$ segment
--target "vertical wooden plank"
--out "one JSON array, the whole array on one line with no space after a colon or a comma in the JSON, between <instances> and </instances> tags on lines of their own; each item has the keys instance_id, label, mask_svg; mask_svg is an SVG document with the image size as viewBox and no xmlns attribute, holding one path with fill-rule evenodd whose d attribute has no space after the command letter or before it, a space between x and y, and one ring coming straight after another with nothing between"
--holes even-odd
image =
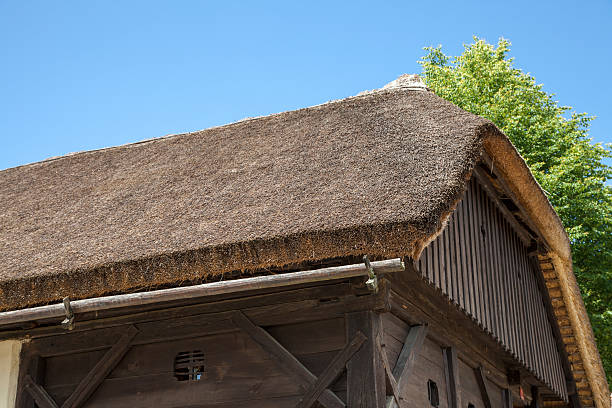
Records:
<instances>
[{"instance_id":1,"label":"vertical wooden plank","mask_svg":"<svg viewBox=\"0 0 612 408\"><path fill-rule=\"evenodd\" d=\"M473 180L468 189L469 194L466 202L468 205L468 214L469 222L467 226L468 227L472 266L471 272L472 280L472 290L474 301L474 309L476 320L480 325L484 327L482 316L482 305L480 271L480 266L478 248L477 236L475 232L475 226L477 222L476 213L474 207L475 206L473 190Z\"/></svg>"},{"instance_id":2,"label":"vertical wooden plank","mask_svg":"<svg viewBox=\"0 0 612 408\"><path fill-rule=\"evenodd\" d=\"M482 210L481 240L483 243L482 248L484 252L483 265L486 273L488 308L488 314L492 333L495 339L501 342L501 331L498 322L500 311L495 290L496 285L494 277L495 257L496 240L492 239L494 235L493 231L494 227L491 223L491 203L483 189L479 186L479 194Z\"/></svg>"},{"instance_id":3,"label":"vertical wooden plank","mask_svg":"<svg viewBox=\"0 0 612 408\"><path fill-rule=\"evenodd\" d=\"M452 214L449 224L449 245L448 250L450 258L450 270L452 289L452 297L455 302L459 305L461 304L460 297L460 292L459 288L461 284L459 278L459 266L457 261L457 257L456 226L456 220L457 216L456 212Z\"/></svg>"},{"instance_id":4,"label":"vertical wooden plank","mask_svg":"<svg viewBox=\"0 0 612 408\"><path fill-rule=\"evenodd\" d=\"M469 315L471 315L471 311L469 293L469 282L467 269L469 262L468 260L469 256L467 249L465 233L465 203L464 205L465 197L465 193L463 200L459 203L457 211L458 219L457 229L459 249L461 270L461 287L463 298L463 310Z\"/></svg>"},{"instance_id":5,"label":"vertical wooden plank","mask_svg":"<svg viewBox=\"0 0 612 408\"><path fill-rule=\"evenodd\" d=\"M509 261L510 267L509 272L512 279L512 304L514 312L514 333L515 337L517 354L521 363L525 364L526 360L525 351L523 344L524 339L523 335L521 322L522 318L520 305L519 290L520 281L519 278L519 272L516 266L515 257L516 259L516 254L514 250L514 241L512 238L512 228L509 222L506 222L507 229L508 249Z\"/></svg>"},{"instance_id":6,"label":"vertical wooden plank","mask_svg":"<svg viewBox=\"0 0 612 408\"><path fill-rule=\"evenodd\" d=\"M531 348L532 358L532 366L538 374L543 372L542 362L539 353L539 346L541 343L541 330L536 326L535 313L535 296L533 292L536 285L532 272L529 267L527 260L527 252L525 247L521 244L521 259L526 280L527 299L527 307L528 321L531 334L531 340L529 344Z\"/></svg>"},{"instance_id":7,"label":"vertical wooden plank","mask_svg":"<svg viewBox=\"0 0 612 408\"><path fill-rule=\"evenodd\" d=\"M530 405L528 406L531 408L540 408L541 404L540 403L540 395L539 390L537 386L532 386L531 389L532 400Z\"/></svg>"},{"instance_id":8,"label":"vertical wooden plank","mask_svg":"<svg viewBox=\"0 0 612 408\"><path fill-rule=\"evenodd\" d=\"M461 203L460 201L453 215L453 237L455 252L456 278L456 287L458 303L464 311L466 310L464 294L463 293L464 288L463 277L463 269L462 264L464 261L461 249L460 226Z\"/></svg>"},{"instance_id":9,"label":"vertical wooden plank","mask_svg":"<svg viewBox=\"0 0 612 408\"><path fill-rule=\"evenodd\" d=\"M487 238L490 243L491 253L490 271L493 283L492 288L493 297L496 311L494 325L499 334L497 336L502 344L506 346L508 344L504 321L505 319L505 306L501 292L502 290L500 282L500 273L501 241L499 233L499 226L496 222L496 217L497 211L494 203L488 197L485 191L485 198L487 201L488 226L487 233Z\"/></svg>"},{"instance_id":10,"label":"vertical wooden plank","mask_svg":"<svg viewBox=\"0 0 612 408\"><path fill-rule=\"evenodd\" d=\"M443 354L445 373L445 378L447 386L448 408L460 408L461 406L459 388L458 363L456 351L453 347L443 348Z\"/></svg>"},{"instance_id":11,"label":"vertical wooden plank","mask_svg":"<svg viewBox=\"0 0 612 408\"><path fill-rule=\"evenodd\" d=\"M464 222L462 227L463 239L466 257L466 277L467 275L466 283L467 285L466 292L469 302L469 307L468 311L471 317L477 320L477 316L475 302L474 277L473 273L475 268L474 265L473 254L471 240L471 230L470 226L471 220L469 208L470 208L470 198L469 189L468 189L464 198L463 215Z\"/></svg>"},{"instance_id":12,"label":"vertical wooden plank","mask_svg":"<svg viewBox=\"0 0 612 408\"><path fill-rule=\"evenodd\" d=\"M519 354L519 361L525 365L527 362L524 340L525 340L523 329L522 297L520 271L516 261L516 254L515 241L510 224L508 227L508 240L511 272L513 280L514 301L515 317L515 325L517 344L517 350Z\"/></svg>"},{"instance_id":13,"label":"vertical wooden plank","mask_svg":"<svg viewBox=\"0 0 612 408\"><path fill-rule=\"evenodd\" d=\"M530 320L531 325L534 335L534 341L532 341L536 369L540 378L543 378L543 374L546 372L546 368L544 364L544 354L542 349L543 341L543 327L539 325L540 322L538 316L539 309L536 301L539 297L539 293L537 293L537 283L536 283L531 269L528 262L526 251L524 249L524 254L525 272L528 276L529 283L528 287L531 293L529 297L530 311L530 315L532 318Z\"/></svg>"},{"instance_id":14,"label":"vertical wooden plank","mask_svg":"<svg viewBox=\"0 0 612 408\"><path fill-rule=\"evenodd\" d=\"M424 272L424 259L426 256L426 247L421 254L421 255L417 261L417 269L418 271L421 275L422 276Z\"/></svg>"},{"instance_id":15,"label":"vertical wooden plank","mask_svg":"<svg viewBox=\"0 0 612 408\"><path fill-rule=\"evenodd\" d=\"M455 215L454 213L448 223L448 230L446 246L447 261L446 262L448 266L448 277L449 289L448 293L450 297L455 303L459 303L457 295L457 264L455 261L455 255L453 250L455 247Z\"/></svg>"},{"instance_id":16,"label":"vertical wooden plank","mask_svg":"<svg viewBox=\"0 0 612 408\"><path fill-rule=\"evenodd\" d=\"M377 337L382 337L382 326L379 315L371 311L347 313L346 317L347 339L354 338L359 331L366 335L367 340L352 357L347 364L347 407L381 408L385 405L386 389L385 372L376 342Z\"/></svg>"},{"instance_id":17,"label":"vertical wooden plank","mask_svg":"<svg viewBox=\"0 0 612 408\"><path fill-rule=\"evenodd\" d=\"M513 400L512 393L510 389L503 389L503 396L502 394L503 400L503 408L513 408Z\"/></svg>"},{"instance_id":18,"label":"vertical wooden plank","mask_svg":"<svg viewBox=\"0 0 612 408\"><path fill-rule=\"evenodd\" d=\"M517 322L518 324L517 329L519 334L518 338L520 342L521 362L527 366L529 365L529 359L526 341L527 335L525 328L525 324L524 299L523 280L521 277L521 271L520 267L517 263L517 239L512 232L509 237L513 254L514 267L513 267L515 276L516 294Z\"/></svg>"},{"instance_id":19,"label":"vertical wooden plank","mask_svg":"<svg viewBox=\"0 0 612 408\"><path fill-rule=\"evenodd\" d=\"M452 279L452 275L451 271L453 264L451 260L450 243L450 221L444 229L444 238L442 247L444 248L444 278L445 288L444 292L452 299L453 288Z\"/></svg>"},{"instance_id":20,"label":"vertical wooden plank","mask_svg":"<svg viewBox=\"0 0 612 408\"><path fill-rule=\"evenodd\" d=\"M487 295L486 273L482 259L482 242L480 230L480 226L482 223L482 210L480 200L478 196L478 184L473 178L471 183L472 197L472 210L473 214L472 225L472 229L474 236L474 244L476 248L476 260L478 265L478 269L476 269L476 279L478 291L478 298L480 305L479 309L480 315L480 324L487 332L491 333L491 327L489 323L489 319Z\"/></svg>"},{"instance_id":21,"label":"vertical wooden plank","mask_svg":"<svg viewBox=\"0 0 612 408\"><path fill-rule=\"evenodd\" d=\"M513 340L512 319L510 289L510 282L507 264L507 246L505 243L505 224L503 218L500 213L496 210L496 220L499 226L498 232L500 239L500 270L499 270L501 285L501 295L503 300L505 312L504 320L507 336L507 343L508 347L513 355L515 346Z\"/></svg>"},{"instance_id":22,"label":"vertical wooden plank","mask_svg":"<svg viewBox=\"0 0 612 408\"><path fill-rule=\"evenodd\" d=\"M493 285L491 277L491 272L490 263L491 255L487 253L490 252L492 242L487 239L486 232L487 219L488 213L487 208L489 203L485 200L484 193L479 183L474 178L474 187L476 194L476 209L478 213L478 222L476 225L476 232L478 235L480 258L480 274L482 278L483 315L488 332L492 334L495 339L499 337L495 323L495 318L497 311L493 302L492 291Z\"/></svg>"},{"instance_id":23,"label":"vertical wooden plank","mask_svg":"<svg viewBox=\"0 0 612 408\"><path fill-rule=\"evenodd\" d=\"M563 390L559 382L558 369L562 369L559 362L559 357L554 355L553 350L553 340L554 336L552 332L552 328L546 315L543 296L537 283L537 278L535 275L538 271L536 261L535 259L530 259L530 265L538 297L537 302L538 308L539 326L542 327L542 333L543 343L542 347L543 351L544 362L550 385L553 389L561 394L564 394Z\"/></svg>"},{"instance_id":24,"label":"vertical wooden plank","mask_svg":"<svg viewBox=\"0 0 612 408\"><path fill-rule=\"evenodd\" d=\"M511 288L508 264L508 247L505 241L505 235L506 231L505 222L500 212L496 211L495 219L498 225L499 225L498 234L500 241L500 263L499 270L501 291L501 295L503 300L505 312L503 324L504 324L507 335L507 345L511 353L515 356L515 347L512 314Z\"/></svg>"},{"instance_id":25,"label":"vertical wooden plank","mask_svg":"<svg viewBox=\"0 0 612 408\"><path fill-rule=\"evenodd\" d=\"M446 269L446 259L445 261L446 249L445 243L447 232L446 226L442 231L438 238L438 249L440 281L440 288L443 293L447 294Z\"/></svg>"},{"instance_id":26,"label":"vertical wooden plank","mask_svg":"<svg viewBox=\"0 0 612 408\"><path fill-rule=\"evenodd\" d=\"M493 312L495 312L491 309L490 296L490 286L485 249L482 244L483 244L482 233L481 229L485 222L484 202L482 201L480 185L474 179L474 184L476 203L477 222L475 226L475 233L477 237L477 241L479 257L479 266L481 281L481 292L482 304L481 311L483 318L483 324L489 333L494 334L494 329L492 320Z\"/></svg>"},{"instance_id":27,"label":"vertical wooden plank","mask_svg":"<svg viewBox=\"0 0 612 408\"><path fill-rule=\"evenodd\" d=\"M521 282L521 294L522 316L524 342L526 347L527 357L527 365L530 370L534 369L533 335L530 325L531 319L528 309L529 294L528 289L529 281L528 281L521 254L522 243L517 235L514 236L517 256L518 267L520 268Z\"/></svg>"},{"instance_id":28,"label":"vertical wooden plank","mask_svg":"<svg viewBox=\"0 0 612 408\"><path fill-rule=\"evenodd\" d=\"M437 238L430 243L431 252L432 268L432 278L431 282L437 287L440 288L439 265L438 246L439 242Z\"/></svg>"}]
</instances>

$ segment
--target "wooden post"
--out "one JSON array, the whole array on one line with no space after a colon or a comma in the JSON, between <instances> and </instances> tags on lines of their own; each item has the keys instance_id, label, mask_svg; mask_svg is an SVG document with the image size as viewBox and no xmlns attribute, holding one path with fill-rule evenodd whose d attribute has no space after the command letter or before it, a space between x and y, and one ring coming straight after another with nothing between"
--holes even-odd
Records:
<instances>
[{"instance_id":1,"label":"wooden post","mask_svg":"<svg viewBox=\"0 0 612 408\"><path fill-rule=\"evenodd\" d=\"M461 403L459 399L458 372L458 363L456 351L453 347L447 347L443 349L443 353L445 370L445 377L447 385L448 404L450 408L461 408Z\"/></svg>"},{"instance_id":2,"label":"wooden post","mask_svg":"<svg viewBox=\"0 0 612 408\"><path fill-rule=\"evenodd\" d=\"M368 338L361 347L352 357L347 364L347 407L354 408L383 408L385 404L386 392L386 381L384 368L377 343L382 334L382 326L379 315L372 311L365 311L346 314L347 339L353 339L360 331Z\"/></svg>"},{"instance_id":3,"label":"wooden post","mask_svg":"<svg viewBox=\"0 0 612 408\"><path fill-rule=\"evenodd\" d=\"M502 393L503 401L503 408L513 408L513 399L512 392L508 387L507 389L503 389L503 395Z\"/></svg>"},{"instance_id":4,"label":"wooden post","mask_svg":"<svg viewBox=\"0 0 612 408\"><path fill-rule=\"evenodd\" d=\"M540 408L541 404L540 403L540 397L539 390L537 386L532 386L531 389L532 400L530 406L530 408Z\"/></svg>"}]
</instances>

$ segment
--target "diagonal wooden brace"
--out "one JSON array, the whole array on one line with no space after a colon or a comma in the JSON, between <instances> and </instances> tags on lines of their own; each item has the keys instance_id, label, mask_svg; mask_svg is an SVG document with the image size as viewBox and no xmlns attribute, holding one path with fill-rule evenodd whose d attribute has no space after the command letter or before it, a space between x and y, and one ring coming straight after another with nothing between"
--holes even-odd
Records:
<instances>
[{"instance_id":1,"label":"diagonal wooden brace","mask_svg":"<svg viewBox=\"0 0 612 408\"><path fill-rule=\"evenodd\" d=\"M481 393L481 395L485 408L492 408L491 398L491 394L488 387L485 374L484 375L484 370L482 366L478 366L478 367L474 369L475 374Z\"/></svg>"},{"instance_id":2,"label":"diagonal wooden brace","mask_svg":"<svg viewBox=\"0 0 612 408\"><path fill-rule=\"evenodd\" d=\"M411 327L408 333L403 346L392 373L391 377L396 381L399 394L404 388L413 369L415 361L421 348L427 332L428 326L426 325L417 325ZM389 398L386 403L387 408L397 408L399 405L394 398Z\"/></svg>"},{"instance_id":3,"label":"diagonal wooden brace","mask_svg":"<svg viewBox=\"0 0 612 408\"><path fill-rule=\"evenodd\" d=\"M96 390L107 376L123 358L131 346L131 341L139 331L133 326L129 326L127 331L117 342L101 359L81 381L71 395L63 404L61 408L77 408L83 405L87 400Z\"/></svg>"},{"instance_id":4,"label":"diagonal wooden brace","mask_svg":"<svg viewBox=\"0 0 612 408\"><path fill-rule=\"evenodd\" d=\"M304 366L296 358L265 330L257 326L240 311L235 311L232 315L232 320L235 325L251 337L264 351L268 352L271 356L287 374L293 376L303 387L308 388L317 382L317 377L313 374ZM328 408L345 408L344 402L334 393L327 388L319 396L317 400L323 405Z\"/></svg>"},{"instance_id":5,"label":"diagonal wooden brace","mask_svg":"<svg viewBox=\"0 0 612 408\"><path fill-rule=\"evenodd\" d=\"M393 399L399 407L404 408L403 400L400 396L399 388L396 380L392 372L385 348L383 343L382 345L379 338L378 341L378 350L382 360L385 371L387 381L392 391L392 397L387 397L386 407L393 403Z\"/></svg>"},{"instance_id":6,"label":"diagonal wooden brace","mask_svg":"<svg viewBox=\"0 0 612 408\"><path fill-rule=\"evenodd\" d=\"M25 389L30 395L38 407L43 408L58 408L58 406L52 398L46 391L43 387L35 383L31 376L27 375L25 378Z\"/></svg>"},{"instance_id":7,"label":"diagonal wooden brace","mask_svg":"<svg viewBox=\"0 0 612 408\"><path fill-rule=\"evenodd\" d=\"M345 368L347 362L357 351L367 339L363 333L357 331L357 333L351 342L344 347L334 358L321 374L317 380L310 388L300 402L296 406L296 408L310 408L314 402L318 399L321 394L342 372Z\"/></svg>"}]
</instances>

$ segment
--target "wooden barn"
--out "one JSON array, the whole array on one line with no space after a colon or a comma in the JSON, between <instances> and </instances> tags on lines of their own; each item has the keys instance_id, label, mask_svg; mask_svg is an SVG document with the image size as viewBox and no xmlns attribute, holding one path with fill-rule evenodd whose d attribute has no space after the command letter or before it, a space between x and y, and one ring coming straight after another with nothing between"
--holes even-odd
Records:
<instances>
[{"instance_id":1,"label":"wooden barn","mask_svg":"<svg viewBox=\"0 0 612 408\"><path fill-rule=\"evenodd\" d=\"M431 93L415 76L403 76L383 88L338 101L200 131L60 157L0 172L0 407L149 407L270 408L293 407L503 408L518 407L610 407L608 386L573 271L568 236L546 197L510 141L491 122L464 111Z\"/></svg>"}]
</instances>

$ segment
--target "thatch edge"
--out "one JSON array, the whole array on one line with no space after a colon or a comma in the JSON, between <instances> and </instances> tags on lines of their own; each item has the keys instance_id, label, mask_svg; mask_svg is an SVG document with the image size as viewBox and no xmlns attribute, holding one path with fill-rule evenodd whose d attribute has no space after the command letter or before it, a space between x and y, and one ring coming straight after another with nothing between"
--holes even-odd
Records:
<instances>
[{"instance_id":1,"label":"thatch edge","mask_svg":"<svg viewBox=\"0 0 612 408\"><path fill-rule=\"evenodd\" d=\"M258 240L211 247L100 266L94 269L75 270L68 272L22 279L0 283L1 311L33 307L56 302L67 296L75 300L112 294L150 290L164 285L179 286L205 280L223 279L224 274L233 273L249 275L256 271L340 257L368 255L383 258L414 256L416 245L435 231L417 229L415 221L389 224L369 225L333 231L319 231L263 240ZM440 209L438 214L448 210ZM28 294L27 299L21 294ZM419 223L424 226L428 222Z\"/></svg>"},{"instance_id":2,"label":"thatch edge","mask_svg":"<svg viewBox=\"0 0 612 408\"><path fill-rule=\"evenodd\" d=\"M545 239L550 247L549 256L559 277L560 286L571 324L575 331L576 341L592 391L595 403L597 408L610 408L609 388L588 315L585 308L573 270L570 242L568 236L558 215L554 210L541 187L533 176L524 160L505 135L495 128L484 141L484 149L491 158L497 171L504 179L520 203L527 211L528 215Z\"/></svg>"}]
</instances>

